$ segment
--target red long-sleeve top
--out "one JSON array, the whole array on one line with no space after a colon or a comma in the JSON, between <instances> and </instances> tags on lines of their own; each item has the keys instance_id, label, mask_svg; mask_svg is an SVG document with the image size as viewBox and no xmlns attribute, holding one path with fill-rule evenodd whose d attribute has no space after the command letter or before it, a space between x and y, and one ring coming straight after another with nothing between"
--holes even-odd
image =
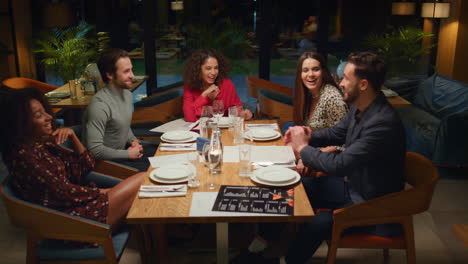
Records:
<instances>
[{"instance_id":1,"label":"red long-sleeve top","mask_svg":"<svg viewBox=\"0 0 468 264\"><path fill-rule=\"evenodd\" d=\"M209 97L205 97L201 96L203 90L196 88L192 88L187 85L184 85L183 105L184 117L187 122L194 122L200 118L203 106L207 105L211 106L213 102ZM237 94L234 86L230 79L223 79L219 85L220 91L215 100L222 100L225 108L225 114L229 107L234 106L242 106L242 103L239 98Z\"/></svg>"}]
</instances>

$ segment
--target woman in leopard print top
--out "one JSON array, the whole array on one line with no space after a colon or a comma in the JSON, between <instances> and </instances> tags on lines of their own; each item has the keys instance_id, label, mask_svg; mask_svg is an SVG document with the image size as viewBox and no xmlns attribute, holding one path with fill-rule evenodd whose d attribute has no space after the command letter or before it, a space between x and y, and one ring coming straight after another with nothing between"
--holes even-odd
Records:
<instances>
[{"instance_id":1,"label":"woman in leopard print top","mask_svg":"<svg viewBox=\"0 0 468 264\"><path fill-rule=\"evenodd\" d=\"M335 82L323 58L320 54L313 52L304 52L299 59L296 70L296 77L294 95L294 123L297 125L309 125L313 131L320 130L326 128L332 127L342 119L347 112L347 106L343 100L342 93Z\"/></svg>"}]
</instances>

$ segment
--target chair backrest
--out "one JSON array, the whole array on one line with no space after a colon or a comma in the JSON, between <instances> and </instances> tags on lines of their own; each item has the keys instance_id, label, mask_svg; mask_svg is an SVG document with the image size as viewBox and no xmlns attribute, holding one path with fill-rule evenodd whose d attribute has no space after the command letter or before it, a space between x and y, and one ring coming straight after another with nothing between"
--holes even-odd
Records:
<instances>
[{"instance_id":1,"label":"chair backrest","mask_svg":"<svg viewBox=\"0 0 468 264\"><path fill-rule=\"evenodd\" d=\"M17 196L12 189L8 180L2 185L0 185L0 194L2 195L11 223L16 226L22 228L39 236L48 238L61 239L71 239L70 234L71 231L77 232L77 229L83 235L88 235L92 237L106 236L109 234L110 230L108 225L97 222L91 220L73 216L56 210L25 201Z\"/></svg>"},{"instance_id":2,"label":"chair backrest","mask_svg":"<svg viewBox=\"0 0 468 264\"><path fill-rule=\"evenodd\" d=\"M291 121L293 117L293 113L292 98L288 96L271 91L270 90L260 89L258 92L258 96L260 109L259 109L262 115L266 115L271 118L278 118L278 122L280 127L286 122Z\"/></svg>"},{"instance_id":3,"label":"chair backrest","mask_svg":"<svg viewBox=\"0 0 468 264\"><path fill-rule=\"evenodd\" d=\"M256 98L258 98L258 90L261 89L271 90L278 93L292 97L293 93L293 89L289 87L274 83L270 81L250 76L247 76L246 79L248 94L250 96Z\"/></svg>"},{"instance_id":4,"label":"chair backrest","mask_svg":"<svg viewBox=\"0 0 468 264\"><path fill-rule=\"evenodd\" d=\"M15 89L33 88L37 88L44 93L47 93L54 90L58 88L57 86L51 85L46 83L31 79L20 77L13 77L15 78L10 78L3 81L2 84L10 88Z\"/></svg>"},{"instance_id":5,"label":"chair backrest","mask_svg":"<svg viewBox=\"0 0 468 264\"><path fill-rule=\"evenodd\" d=\"M405 174L406 180L412 187L399 192L391 193L368 201L343 208L334 211L335 216L335 221L339 221L343 223L351 223L351 221L362 221L364 223L373 224L366 219L375 218L396 217L407 216L420 213L425 211L429 208L433 193L439 176L436 167L425 157L417 153L411 152L407 152L405 162Z\"/></svg>"},{"instance_id":6,"label":"chair backrest","mask_svg":"<svg viewBox=\"0 0 468 264\"><path fill-rule=\"evenodd\" d=\"M161 94L156 94L152 96L134 104L135 108L132 118L132 124L144 123L157 121L166 122L183 116L182 106L183 104L183 99L182 97L183 93L183 89L177 89Z\"/></svg>"},{"instance_id":7,"label":"chair backrest","mask_svg":"<svg viewBox=\"0 0 468 264\"><path fill-rule=\"evenodd\" d=\"M432 197L438 178L439 178L437 168L433 165L431 161L425 157L417 153L411 152L407 152L405 162L405 174L406 182L412 186L413 186L415 194L417 192L419 197L418 201L419 207L419 212L425 211L429 208Z\"/></svg>"}]
</instances>

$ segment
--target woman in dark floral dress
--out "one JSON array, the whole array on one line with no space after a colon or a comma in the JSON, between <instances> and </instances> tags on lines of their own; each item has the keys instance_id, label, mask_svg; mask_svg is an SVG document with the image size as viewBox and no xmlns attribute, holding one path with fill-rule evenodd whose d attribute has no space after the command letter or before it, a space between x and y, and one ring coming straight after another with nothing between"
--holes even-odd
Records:
<instances>
[{"instance_id":1,"label":"woman in dark floral dress","mask_svg":"<svg viewBox=\"0 0 468 264\"><path fill-rule=\"evenodd\" d=\"M61 128L54 130L51 112L47 102L38 90L32 89L11 90L1 95L2 99L0 106L4 109L0 113L5 116L2 121L6 124L0 133L1 149L5 162L9 169L13 187L20 197L28 201L71 214L115 226L121 221L126 214L144 178L144 172L134 175L121 182L112 188L106 189L97 188L94 183L83 185L83 178L94 168L94 159L92 155L81 143L73 131L68 128ZM71 141L74 147L75 152L70 152L58 145L68 139Z\"/></svg>"}]
</instances>

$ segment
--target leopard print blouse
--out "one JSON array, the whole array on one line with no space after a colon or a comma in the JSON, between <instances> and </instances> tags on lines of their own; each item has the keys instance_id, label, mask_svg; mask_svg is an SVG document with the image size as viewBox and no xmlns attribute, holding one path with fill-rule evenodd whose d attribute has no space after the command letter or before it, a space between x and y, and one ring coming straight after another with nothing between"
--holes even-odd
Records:
<instances>
[{"instance_id":1,"label":"leopard print blouse","mask_svg":"<svg viewBox=\"0 0 468 264\"><path fill-rule=\"evenodd\" d=\"M306 120L306 125L310 126L314 132L323 129L331 127L338 123L346 114L348 110L346 103L343 101L343 97L337 89L331 85L328 84L321 88L320 94L319 101L316 106L313 114L307 122Z\"/></svg>"}]
</instances>

